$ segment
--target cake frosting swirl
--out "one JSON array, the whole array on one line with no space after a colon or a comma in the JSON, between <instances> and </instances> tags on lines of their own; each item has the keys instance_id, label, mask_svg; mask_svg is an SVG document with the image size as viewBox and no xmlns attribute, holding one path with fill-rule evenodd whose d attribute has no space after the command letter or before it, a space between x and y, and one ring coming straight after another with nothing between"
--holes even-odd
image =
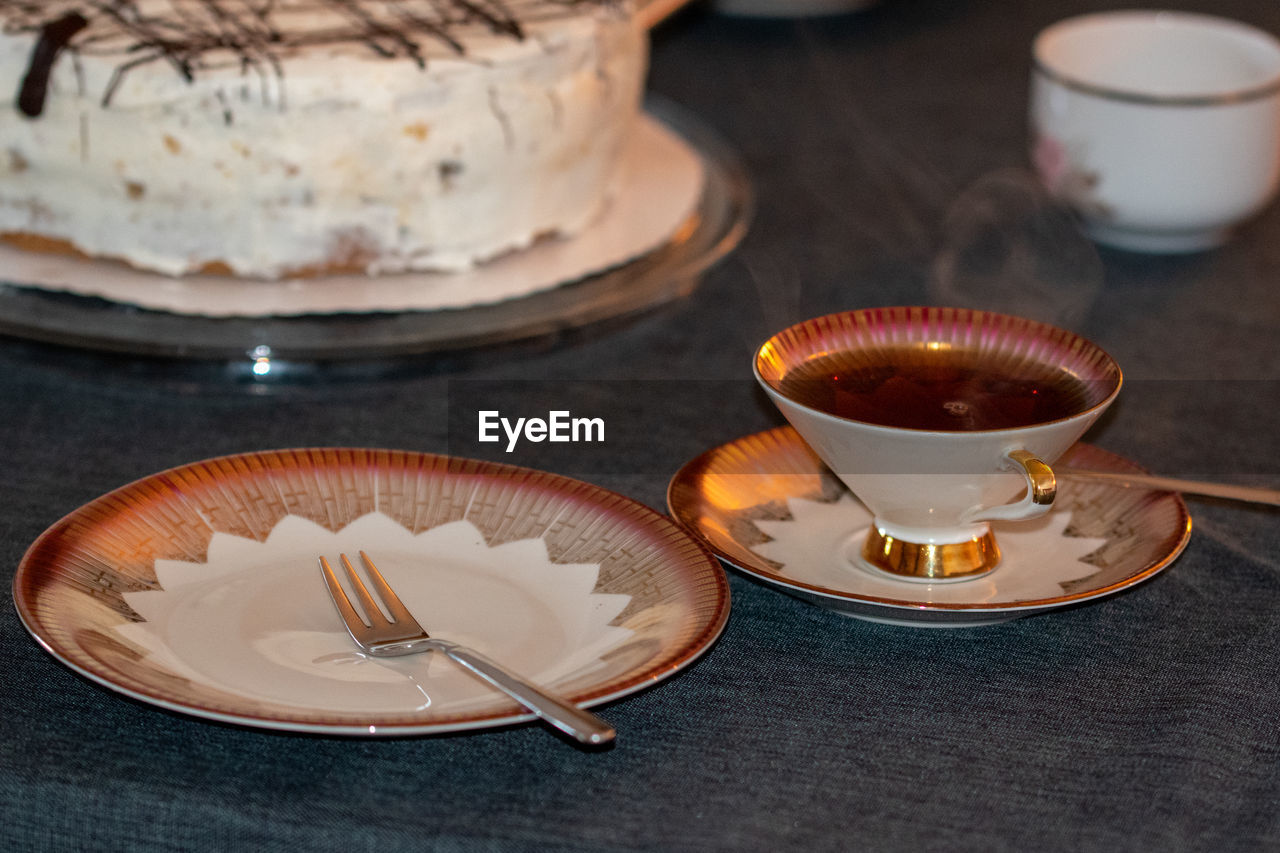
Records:
<instances>
[{"instance_id":1,"label":"cake frosting swirl","mask_svg":"<svg viewBox=\"0 0 1280 853\"><path fill-rule=\"evenodd\" d=\"M0 84L13 94L0 112L0 233L28 243L62 246L172 275L205 270L268 278L332 271L461 270L550 234L573 234L593 219L608 199L619 154L638 112L647 58L646 35L626 5L602 0L0 0Z\"/></svg>"}]
</instances>

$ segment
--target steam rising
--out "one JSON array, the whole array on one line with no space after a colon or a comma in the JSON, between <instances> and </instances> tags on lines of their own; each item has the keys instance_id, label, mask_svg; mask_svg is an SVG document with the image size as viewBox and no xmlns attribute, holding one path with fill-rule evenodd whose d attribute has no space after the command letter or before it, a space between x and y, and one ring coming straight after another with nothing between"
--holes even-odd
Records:
<instances>
[{"instance_id":1,"label":"steam rising","mask_svg":"<svg viewBox=\"0 0 1280 853\"><path fill-rule=\"evenodd\" d=\"M951 206L943 222L941 248L934 261L929 290L933 303L1015 314L1070 329L1081 327L1098 294L1104 278L1103 265L1093 244L1082 234L1071 211L1053 200L1032 174L1018 169L1007 169L984 176L962 192Z\"/></svg>"}]
</instances>

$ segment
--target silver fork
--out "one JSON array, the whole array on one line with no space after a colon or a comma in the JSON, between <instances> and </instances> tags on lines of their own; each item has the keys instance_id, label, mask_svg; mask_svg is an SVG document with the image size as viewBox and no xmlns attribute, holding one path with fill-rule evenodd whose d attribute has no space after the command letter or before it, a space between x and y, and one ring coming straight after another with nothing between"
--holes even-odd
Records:
<instances>
[{"instance_id":1,"label":"silver fork","mask_svg":"<svg viewBox=\"0 0 1280 853\"><path fill-rule=\"evenodd\" d=\"M433 650L440 651L485 681L513 698L546 722L580 742L593 745L606 744L615 738L615 729L599 717L541 689L471 649L443 639L431 637L415 619L390 587L367 554L360 550L360 556L371 583L392 618L386 617L345 554L340 555L341 562L365 614L364 619L353 606L326 558L321 555L319 563L331 597L353 640L371 656L398 656Z\"/></svg>"}]
</instances>

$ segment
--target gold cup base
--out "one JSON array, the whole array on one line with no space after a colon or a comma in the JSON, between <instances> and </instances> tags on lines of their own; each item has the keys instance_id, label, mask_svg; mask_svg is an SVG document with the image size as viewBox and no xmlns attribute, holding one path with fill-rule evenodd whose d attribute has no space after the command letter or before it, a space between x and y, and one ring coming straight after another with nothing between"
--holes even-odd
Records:
<instances>
[{"instance_id":1,"label":"gold cup base","mask_svg":"<svg viewBox=\"0 0 1280 853\"><path fill-rule=\"evenodd\" d=\"M919 580L955 580L984 574L995 568L1000 559L1000 552L991 530L973 539L957 543L939 544L918 544L893 537L873 526L863 546L862 555L872 566L892 574Z\"/></svg>"}]
</instances>

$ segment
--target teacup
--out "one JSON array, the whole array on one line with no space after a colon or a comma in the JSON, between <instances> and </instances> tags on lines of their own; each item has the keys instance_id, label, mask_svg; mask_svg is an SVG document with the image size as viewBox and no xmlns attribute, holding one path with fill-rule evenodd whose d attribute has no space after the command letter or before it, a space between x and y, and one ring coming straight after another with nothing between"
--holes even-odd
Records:
<instances>
[{"instance_id":1,"label":"teacup","mask_svg":"<svg viewBox=\"0 0 1280 853\"><path fill-rule=\"evenodd\" d=\"M1207 15L1161 11L1118 11L1084 15L1058 22L1040 33L1034 41L1030 107L1032 158L1042 180L1053 194L1077 210L1090 237L1101 243L1144 252L1186 252L1210 248L1225 242L1232 227L1260 211L1274 196L1280 171L1280 42L1268 33L1239 22Z\"/></svg>"},{"instance_id":2,"label":"teacup","mask_svg":"<svg viewBox=\"0 0 1280 853\"><path fill-rule=\"evenodd\" d=\"M902 577L933 582L977 577L997 567L1001 553L988 521L1031 519L1049 511L1057 491L1051 465L1088 429L1117 396L1123 379L1118 365L1105 351L1073 333L1027 319L963 308L896 307L850 311L807 320L773 335L756 353L753 372L764 390L804 440L875 516L859 555L871 566Z\"/></svg>"}]
</instances>

